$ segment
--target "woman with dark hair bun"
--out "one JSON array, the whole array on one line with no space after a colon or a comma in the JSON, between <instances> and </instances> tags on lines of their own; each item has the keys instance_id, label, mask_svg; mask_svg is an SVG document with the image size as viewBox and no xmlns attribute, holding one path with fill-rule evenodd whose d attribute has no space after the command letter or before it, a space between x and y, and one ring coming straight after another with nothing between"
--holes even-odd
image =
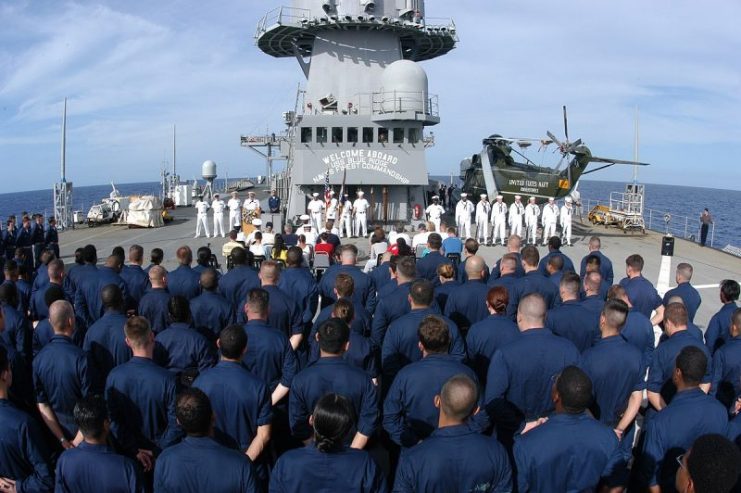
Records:
<instances>
[{"instance_id":1,"label":"woman with dark hair bun","mask_svg":"<svg viewBox=\"0 0 741 493\"><path fill-rule=\"evenodd\" d=\"M314 431L313 442L303 448L291 450L279 458L271 475L269 492L274 493L290 492L295 493L310 493L318 491L335 491L365 493L386 492L387 488L384 475L367 452L346 447L347 436L356 424L352 403L345 397L337 394L327 394L318 401L309 422Z\"/></svg>"}]
</instances>

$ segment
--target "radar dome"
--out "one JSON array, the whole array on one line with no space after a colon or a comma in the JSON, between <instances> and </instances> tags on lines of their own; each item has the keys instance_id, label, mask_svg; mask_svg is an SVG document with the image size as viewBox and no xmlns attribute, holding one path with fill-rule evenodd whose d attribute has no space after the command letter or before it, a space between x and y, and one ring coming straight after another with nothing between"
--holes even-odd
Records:
<instances>
[{"instance_id":1,"label":"radar dome","mask_svg":"<svg viewBox=\"0 0 741 493\"><path fill-rule=\"evenodd\" d=\"M217 171L215 162L211 160L208 160L203 163L202 168L202 177L207 180L209 179L213 179L217 177Z\"/></svg>"},{"instance_id":2,"label":"radar dome","mask_svg":"<svg viewBox=\"0 0 741 493\"><path fill-rule=\"evenodd\" d=\"M428 96L428 78L423 68L418 64L410 60L399 60L390 64L384 69L381 80L384 99L394 99L404 101L404 109L425 112Z\"/></svg>"}]
</instances>

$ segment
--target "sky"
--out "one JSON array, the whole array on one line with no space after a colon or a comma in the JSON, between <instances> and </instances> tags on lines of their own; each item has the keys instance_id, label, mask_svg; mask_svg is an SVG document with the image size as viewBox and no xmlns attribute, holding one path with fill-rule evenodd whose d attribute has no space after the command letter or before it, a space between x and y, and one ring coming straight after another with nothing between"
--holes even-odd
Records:
<instances>
[{"instance_id":1,"label":"sky","mask_svg":"<svg viewBox=\"0 0 741 493\"><path fill-rule=\"evenodd\" d=\"M240 135L282 131L281 112L293 109L297 86L306 81L295 59L274 59L256 48L253 37L258 20L278 3L263 0L167 1L108 1L0 0L0 193L48 188L59 178L62 102L68 97L67 177L78 185L157 181L163 161L172 162L172 125L177 125L177 166L183 179L198 177L201 163L209 158L218 164L220 178L264 174L264 161L238 144ZM491 134L541 138L547 130L563 136L562 105L568 106L570 138L582 138L596 156L632 159L636 108L639 112L640 160L652 164L640 170L639 179L646 182L733 189L741 189L741 30L741 2L729 0L690 1L684 0L624 0L620 2L504 0L427 0L426 16L453 18L460 38L457 48L445 56L421 63L429 75L430 92L439 96L441 123L427 130L434 132L436 144L428 153L428 169L435 176L457 171L461 159L481 150L481 139ZM590 177L618 181L631 180L632 168L618 166ZM532 151L527 155L537 163L552 163L557 156Z\"/></svg>"}]
</instances>

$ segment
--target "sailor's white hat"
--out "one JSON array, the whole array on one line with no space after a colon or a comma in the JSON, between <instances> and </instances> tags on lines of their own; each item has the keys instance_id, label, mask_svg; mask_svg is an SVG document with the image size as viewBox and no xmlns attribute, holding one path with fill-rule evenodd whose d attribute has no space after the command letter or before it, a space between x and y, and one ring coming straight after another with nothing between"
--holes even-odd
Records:
<instances>
[{"instance_id":1,"label":"sailor's white hat","mask_svg":"<svg viewBox=\"0 0 741 493\"><path fill-rule=\"evenodd\" d=\"M570 203L572 203L572 198L570 197L566 197L565 202Z\"/></svg>"},{"instance_id":2,"label":"sailor's white hat","mask_svg":"<svg viewBox=\"0 0 741 493\"><path fill-rule=\"evenodd\" d=\"M433 195L432 198L434 200L439 200L439 196L437 195Z\"/></svg>"},{"instance_id":3,"label":"sailor's white hat","mask_svg":"<svg viewBox=\"0 0 741 493\"><path fill-rule=\"evenodd\" d=\"M251 195L255 195L255 192L253 191L249 191L248 194Z\"/></svg>"},{"instance_id":4,"label":"sailor's white hat","mask_svg":"<svg viewBox=\"0 0 741 493\"><path fill-rule=\"evenodd\" d=\"M515 195L515 199L518 200L522 199L521 198L521 196L519 195Z\"/></svg>"},{"instance_id":5,"label":"sailor's white hat","mask_svg":"<svg viewBox=\"0 0 741 493\"><path fill-rule=\"evenodd\" d=\"M305 221L309 221L310 219L309 215L305 214L304 214L300 216L300 220Z\"/></svg>"},{"instance_id":6,"label":"sailor's white hat","mask_svg":"<svg viewBox=\"0 0 741 493\"><path fill-rule=\"evenodd\" d=\"M357 193L357 195L361 196L365 194L364 193L362 190L359 190Z\"/></svg>"},{"instance_id":7,"label":"sailor's white hat","mask_svg":"<svg viewBox=\"0 0 741 493\"><path fill-rule=\"evenodd\" d=\"M497 194L496 199L502 200L500 199L503 199L503 195L498 195Z\"/></svg>"},{"instance_id":8,"label":"sailor's white hat","mask_svg":"<svg viewBox=\"0 0 741 493\"><path fill-rule=\"evenodd\" d=\"M468 194L464 192L465 193L461 193L461 197L464 198L468 196Z\"/></svg>"},{"instance_id":9,"label":"sailor's white hat","mask_svg":"<svg viewBox=\"0 0 741 493\"><path fill-rule=\"evenodd\" d=\"M318 197L320 195L316 192L315 192L311 195L314 197Z\"/></svg>"},{"instance_id":10,"label":"sailor's white hat","mask_svg":"<svg viewBox=\"0 0 741 493\"><path fill-rule=\"evenodd\" d=\"M549 197L548 200L550 202L554 202L555 198L553 197Z\"/></svg>"},{"instance_id":11,"label":"sailor's white hat","mask_svg":"<svg viewBox=\"0 0 741 493\"><path fill-rule=\"evenodd\" d=\"M255 219L252 221L252 225L257 226L261 226L262 224L262 220L258 218L259 219Z\"/></svg>"},{"instance_id":12,"label":"sailor's white hat","mask_svg":"<svg viewBox=\"0 0 741 493\"><path fill-rule=\"evenodd\" d=\"M529 201L535 201L536 199L536 198L531 196L529 199Z\"/></svg>"},{"instance_id":13,"label":"sailor's white hat","mask_svg":"<svg viewBox=\"0 0 741 493\"><path fill-rule=\"evenodd\" d=\"M334 190L330 190L329 194L331 195L335 195L335 194Z\"/></svg>"},{"instance_id":14,"label":"sailor's white hat","mask_svg":"<svg viewBox=\"0 0 741 493\"><path fill-rule=\"evenodd\" d=\"M487 194L480 194L480 198L484 199L487 198Z\"/></svg>"}]
</instances>

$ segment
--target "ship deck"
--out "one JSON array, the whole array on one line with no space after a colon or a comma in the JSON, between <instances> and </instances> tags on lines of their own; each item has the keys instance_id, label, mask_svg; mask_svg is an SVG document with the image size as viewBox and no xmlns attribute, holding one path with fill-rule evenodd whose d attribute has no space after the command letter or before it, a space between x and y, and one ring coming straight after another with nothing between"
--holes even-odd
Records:
<instances>
[{"instance_id":1,"label":"ship deck","mask_svg":"<svg viewBox=\"0 0 741 493\"><path fill-rule=\"evenodd\" d=\"M220 256L221 248L227 238L194 238L196 220L194 208L179 208L172 213L174 221L161 228L151 229L129 229L125 226L105 225L91 228L84 225L60 233L60 246L63 258L67 264L73 262L74 249L92 243L97 247L101 263L116 245L127 249L131 244L138 244L145 248L145 265L148 264L149 252L152 248L159 247L165 251L164 265L168 270L177 267L175 253L178 247L187 244L195 252L199 247L210 244L213 252ZM626 234L614 228L609 229L575 221L573 235L574 246L561 249L577 264L588 251L588 240L593 235L598 235L602 240L602 251L613 261L616 282L624 276L624 258L635 253L642 255L645 261L644 276L656 284L658 279L661 260L660 250L662 234L650 231L645 234ZM715 249L701 247L697 244L681 239L676 239L670 282L674 286L674 267L680 262L688 262L694 266L693 286L697 287L702 297L702 304L696 315L696 324L704 329L711 316L721 307L717 285L723 278L741 280L741 259ZM482 247L479 252L490 267L506 252L504 246ZM369 246L364 240L350 240L355 242L361 252L361 263L365 262ZM547 253L547 247L538 246L541 256ZM224 258L218 257L224 269ZM209 215L209 228L213 220Z\"/></svg>"}]
</instances>

